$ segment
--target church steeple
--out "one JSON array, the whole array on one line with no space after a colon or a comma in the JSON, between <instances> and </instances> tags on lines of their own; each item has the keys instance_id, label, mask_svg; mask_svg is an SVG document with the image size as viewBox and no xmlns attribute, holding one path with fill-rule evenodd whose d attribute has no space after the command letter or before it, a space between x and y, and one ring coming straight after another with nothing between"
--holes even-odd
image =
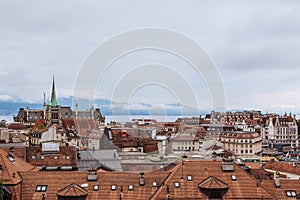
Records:
<instances>
[{"instance_id":1,"label":"church steeple","mask_svg":"<svg viewBox=\"0 0 300 200\"><path fill-rule=\"evenodd\" d=\"M55 85L54 74L53 77L52 89L51 98L51 103L50 101L51 105L51 106L55 107L59 105L57 100L56 97Z\"/></svg>"}]
</instances>

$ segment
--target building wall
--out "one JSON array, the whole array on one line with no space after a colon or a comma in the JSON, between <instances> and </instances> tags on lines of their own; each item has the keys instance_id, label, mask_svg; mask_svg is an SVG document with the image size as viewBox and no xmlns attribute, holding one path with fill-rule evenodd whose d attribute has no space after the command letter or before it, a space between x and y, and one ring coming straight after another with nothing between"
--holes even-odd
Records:
<instances>
[{"instance_id":1,"label":"building wall","mask_svg":"<svg viewBox=\"0 0 300 200\"><path fill-rule=\"evenodd\" d=\"M262 142L261 138L258 134L252 133L242 133L236 134L232 133L224 134L218 139L223 143L225 149L234 153L235 156L240 157L250 157L259 154L262 150L261 145L262 147Z\"/></svg>"}]
</instances>

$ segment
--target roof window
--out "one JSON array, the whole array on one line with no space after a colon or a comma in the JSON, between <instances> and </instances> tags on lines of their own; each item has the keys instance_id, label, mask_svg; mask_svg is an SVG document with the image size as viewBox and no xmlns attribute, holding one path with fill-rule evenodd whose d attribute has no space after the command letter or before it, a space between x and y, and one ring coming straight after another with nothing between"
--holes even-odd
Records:
<instances>
[{"instance_id":1,"label":"roof window","mask_svg":"<svg viewBox=\"0 0 300 200\"><path fill-rule=\"evenodd\" d=\"M236 181L236 176L234 175L231 176L232 181Z\"/></svg>"},{"instance_id":2,"label":"roof window","mask_svg":"<svg viewBox=\"0 0 300 200\"><path fill-rule=\"evenodd\" d=\"M298 196L297 195L295 190L286 190L285 193L286 191L286 196L288 197L292 197L291 198Z\"/></svg>"},{"instance_id":3,"label":"roof window","mask_svg":"<svg viewBox=\"0 0 300 200\"><path fill-rule=\"evenodd\" d=\"M116 191L116 185L111 185L111 189L112 191Z\"/></svg>"},{"instance_id":4,"label":"roof window","mask_svg":"<svg viewBox=\"0 0 300 200\"><path fill-rule=\"evenodd\" d=\"M153 182L152 185L153 187L157 187L157 182Z\"/></svg>"},{"instance_id":5,"label":"roof window","mask_svg":"<svg viewBox=\"0 0 300 200\"><path fill-rule=\"evenodd\" d=\"M176 188L179 188L180 186L179 182L175 182L174 185Z\"/></svg>"},{"instance_id":6,"label":"roof window","mask_svg":"<svg viewBox=\"0 0 300 200\"><path fill-rule=\"evenodd\" d=\"M93 188L94 191L98 191L99 189L99 185L94 185Z\"/></svg>"},{"instance_id":7,"label":"roof window","mask_svg":"<svg viewBox=\"0 0 300 200\"><path fill-rule=\"evenodd\" d=\"M128 190L133 190L134 188L134 186L132 185L128 185Z\"/></svg>"},{"instance_id":8,"label":"roof window","mask_svg":"<svg viewBox=\"0 0 300 200\"><path fill-rule=\"evenodd\" d=\"M36 188L36 192L46 192L47 188L47 185L37 185Z\"/></svg>"},{"instance_id":9,"label":"roof window","mask_svg":"<svg viewBox=\"0 0 300 200\"><path fill-rule=\"evenodd\" d=\"M188 175L187 178L188 181L192 181L192 176L190 175Z\"/></svg>"}]
</instances>

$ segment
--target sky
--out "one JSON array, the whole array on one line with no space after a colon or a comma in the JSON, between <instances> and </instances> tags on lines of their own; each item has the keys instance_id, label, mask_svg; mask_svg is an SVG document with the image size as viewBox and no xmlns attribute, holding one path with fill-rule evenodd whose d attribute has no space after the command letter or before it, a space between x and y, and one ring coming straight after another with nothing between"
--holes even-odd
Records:
<instances>
[{"instance_id":1,"label":"sky","mask_svg":"<svg viewBox=\"0 0 300 200\"><path fill-rule=\"evenodd\" d=\"M0 100L7 100L17 97L30 102L37 102L42 100L44 91L49 98L53 74L55 75L57 95L62 98L74 95L74 87L81 68L87 58L98 46L115 36L128 31L152 27L175 31L190 38L202 47L217 68L222 80L225 92L226 104L226 109L258 109L264 112L286 112L300 113L300 66L300 1L258 1L176 1L172 0L160 1L83 1L75 0L57 1L18 1L14 0L6 1L0 0ZM182 96L188 97L184 104L196 101L199 108L212 108L212 101L205 79L195 72L189 63L183 61L180 57L161 51L144 49L124 56L111 64L103 76L99 78L94 95L98 98L104 98L131 103L148 103L160 105L172 103L179 103ZM155 82L151 84L141 84L127 92L127 99L118 98L121 94L116 93L119 85L125 86L131 82L146 77L156 77ZM168 67L170 74L159 71L136 70L134 76L130 73L141 66L153 63L160 64ZM159 80L166 80L163 85Z\"/></svg>"}]
</instances>

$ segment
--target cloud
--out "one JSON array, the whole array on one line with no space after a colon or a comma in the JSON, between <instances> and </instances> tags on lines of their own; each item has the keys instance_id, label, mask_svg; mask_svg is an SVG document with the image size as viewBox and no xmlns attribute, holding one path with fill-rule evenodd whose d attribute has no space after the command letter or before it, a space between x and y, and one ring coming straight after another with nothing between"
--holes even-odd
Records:
<instances>
[{"instance_id":1,"label":"cloud","mask_svg":"<svg viewBox=\"0 0 300 200\"><path fill-rule=\"evenodd\" d=\"M55 73L58 96L65 97L73 94L73 86L80 66L89 53L100 43L121 32L137 28L148 27L160 27L175 30L187 35L205 48L218 67L223 78L226 91L228 107L242 106L247 107L254 107L258 105L280 108L276 105L285 105L300 99L300 79L298 79L300 58L299 54L300 50L300 1L228 1L224 2L214 1L192 1L188 3L181 1L156 1L150 2L134 1L128 6L127 2L119 1L109 1L105 2L93 1L88 2L76 0L72 1L29 1L23 2L11 0L1 2L0 11L0 78L2 85L0 93L7 94L18 94L21 98L32 101L37 101L43 98L43 92L49 94L53 69ZM202 81L187 70L187 66L177 60L162 54L156 54L149 59L154 58L176 68L185 76L197 93L198 102L201 106L210 105L209 96ZM116 77L110 74L99 87L100 96L110 96L112 83L108 79L118 80L124 71L116 69L112 72ZM155 103L168 103L168 97L156 95L155 91L149 91L149 96L140 94L137 99L149 99L155 95ZM118 67L133 64L143 64L145 57L141 56L120 60ZM8 95L0 97L9 99ZM296 106L291 109L300 109Z\"/></svg>"}]
</instances>

